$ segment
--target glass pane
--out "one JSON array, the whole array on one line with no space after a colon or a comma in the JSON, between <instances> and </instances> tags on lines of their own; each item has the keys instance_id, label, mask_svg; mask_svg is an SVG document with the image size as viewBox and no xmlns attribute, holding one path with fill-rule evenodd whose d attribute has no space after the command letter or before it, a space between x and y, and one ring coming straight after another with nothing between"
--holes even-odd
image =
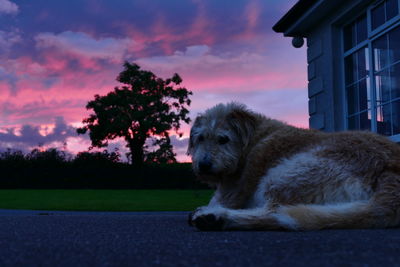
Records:
<instances>
[{"instance_id":1,"label":"glass pane","mask_svg":"<svg viewBox=\"0 0 400 267\"><path fill-rule=\"evenodd\" d=\"M393 131L393 135L398 134L400 133L400 101L396 101L392 103L392 117Z\"/></svg>"},{"instance_id":2,"label":"glass pane","mask_svg":"<svg viewBox=\"0 0 400 267\"><path fill-rule=\"evenodd\" d=\"M369 48L362 48L364 49L360 49L357 53L358 61L357 59L358 71L358 75L357 79L361 79L367 76L369 71L368 49Z\"/></svg>"},{"instance_id":3,"label":"glass pane","mask_svg":"<svg viewBox=\"0 0 400 267\"><path fill-rule=\"evenodd\" d=\"M365 111L367 112L364 112L359 115L360 117L360 130L371 130L371 112L369 111Z\"/></svg>"},{"instance_id":4,"label":"glass pane","mask_svg":"<svg viewBox=\"0 0 400 267\"><path fill-rule=\"evenodd\" d=\"M398 14L398 0L387 0L386 3L386 21L387 21L394 17Z\"/></svg>"},{"instance_id":5,"label":"glass pane","mask_svg":"<svg viewBox=\"0 0 400 267\"><path fill-rule=\"evenodd\" d=\"M358 19L356 23L357 39L356 41L357 43L358 44L367 39L368 34L367 27L367 22L366 15L363 15Z\"/></svg>"},{"instance_id":6,"label":"glass pane","mask_svg":"<svg viewBox=\"0 0 400 267\"><path fill-rule=\"evenodd\" d=\"M351 130L358 130L360 129L359 124L360 126L359 115L354 115L356 116L353 116L349 118L348 119L348 129Z\"/></svg>"},{"instance_id":7,"label":"glass pane","mask_svg":"<svg viewBox=\"0 0 400 267\"><path fill-rule=\"evenodd\" d=\"M348 50L356 45L356 30L355 23L351 23L351 24L345 27L344 30L344 46L345 50Z\"/></svg>"},{"instance_id":8,"label":"glass pane","mask_svg":"<svg viewBox=\"0 0 400 267\"><path fill-rule=\"evenodd\" d=\"M383 104L384 103L390 101L390 79L388 70L386 70L379 73L375 76L376 86L376 97L377 105Z\"/></svg>"},{"instance_id":9,"label":"glass pane","mask_svg":"<svg viewBox=\"0 0 400 267\"><path fill-rule=\"evenodd\" d=\"M373 9L371 14L372 16L372 29L376 29L379 26L385 23L385 15L384 2L383 2Z\"/></svg>"},{"instance_id":10,"label":"glass pane","mask_svg":"<svg viewBox=\"0 0 400 267\"><path fill-rule=\"evenodd\" d=\"M356 62L357 62L356 54L355 53L350 55L345 58L345 75L346 85L348 85L354 83L357 79L357 66Z\"/></svg>"},{"instance_id":11,"label":"glass pane","mask_svg":"<svg viewBox=\"0 0 400 267\"><path fill-rule=\"evenodd\" d=\"M366 79L361 80L363 81L358 82L359 98L359 111L362 111L368 109L368 102L371 100L369 99L368 98L368 90L367 86Z\"/></svg>"},{"instance_id":12,"label":"glass pane","mask_svg":"<svg viewBox=\"0 0 400 267\"><path fill-rule=\"evenodd\" d=\"M392 135L391 132L391 111L390 104L386 104L388 105L379 106L377 109L377 123L378 133L384 135L388 136Z\"/></svg>"},{"instance_id":13,"label":"glass pane","mask_svg":"<svg viewBox=\"0 0 400 267\"><path fill-rule=\"evenodd\" d=\"M387 39L387 35L385 35L373 42L374 60L374 71L378 71L385 67L389 64L388 49Z\"/></svg>"},{"instance_id":14,"label":"glass pane","mask_svg":"<svg viewBox=\"0 0 400 267\"><path fill-rule=\"evenodd\" d=\"M371 81L370 79L366 79L367 91L368 108L369 109L373 108L372 107L372 96L371 98L372 92Z\"/></svg>"},{"instance_id":15,"label":"glass pane","mask_svg":"<svg viewBox=\"0 0 400 267\"><path fill-rule=\"evenodd\" d=\"M390 68L391 90L391 99L399 98L400 96L400 63L399 63L397 64L396 64Z\"/></svg>"},{"instance_id":16,"label":"glass pane","mask_svg":"<svg viewBox=\"0 0 400 267\"><path fill-rule=\"evenodd\" d=\"M400 27L397 27L389 33L389 49L392 63L396 62L400 60Z\"/></svg>"},{"instance_id":17,"label":"glass pane","mask_svg":"<svg viewBox=\"0 0 400 267\"><path fill-rule=\"evenodd\" d=\"M359 104L358 98L358 94L357 85L352 85L354 86L349 86L347 89L347 100L348 114L351 115L359 111L358 103Z\"/></svg>"}]
</instances>

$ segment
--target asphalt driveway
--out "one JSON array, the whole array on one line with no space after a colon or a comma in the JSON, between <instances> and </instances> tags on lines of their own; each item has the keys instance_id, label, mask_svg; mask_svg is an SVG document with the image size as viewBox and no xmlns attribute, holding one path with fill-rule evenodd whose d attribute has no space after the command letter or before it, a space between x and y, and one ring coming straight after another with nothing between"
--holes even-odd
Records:
<instances>
[{"instance_id":1,"label":"asphalt driveway","mask_svg":"<svg viewBox=\"0 0 400 267\"><path fill-rule=\"evenodd\" d=\"M187 225L187 212L146 212L140 213L72 212L24 211L14 211L0 210L0 266L248 266L381 266L400 266L400 229L372 230L330 230L307 232L199 232Z\"/></svg>"}]
</instances>

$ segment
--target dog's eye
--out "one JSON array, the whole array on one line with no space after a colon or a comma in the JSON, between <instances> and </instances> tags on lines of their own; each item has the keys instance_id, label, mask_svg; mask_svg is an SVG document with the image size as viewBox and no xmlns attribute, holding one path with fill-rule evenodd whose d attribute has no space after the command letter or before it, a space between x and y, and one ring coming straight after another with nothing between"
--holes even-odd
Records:
<instances>
[{"instance_id":1,"label":"dog's eye","mask_svg":"<svg viewBox=\"0 0 400 267\"><path fill-rule=\"evenodd\" d=\"M219 137L218 138L218 143L222 145L228 143L230 140L228 136L221 136Z\"/></svg>"},{"instance_id":2,"label":"dog's eye","mask_svg":"<svg viewBox=\"0 0 400 267\"><path fill-rule=\"evenodd\" d=\"M204 136L203 135L199 135L198 140L200 142L204 141Z\"/></svg>"}]
</instances>

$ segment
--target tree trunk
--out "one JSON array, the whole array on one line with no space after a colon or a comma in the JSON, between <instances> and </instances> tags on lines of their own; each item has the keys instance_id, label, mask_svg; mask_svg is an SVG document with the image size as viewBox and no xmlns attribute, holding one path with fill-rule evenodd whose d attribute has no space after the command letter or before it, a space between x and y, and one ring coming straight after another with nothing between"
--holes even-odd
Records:
<instances>
[{"instance_id":1,"label":"tree trunk","mask_svg":"<svg viewBox=\"0 0 400 267\"><path fill-rule=\"evenodd\" d=\"M144 142L142 142L138 140L129 140L128 142L131 155L131 164L135 166L142 166L144 161L144 149L143 151Z\"/></svg>"}]
</instances>

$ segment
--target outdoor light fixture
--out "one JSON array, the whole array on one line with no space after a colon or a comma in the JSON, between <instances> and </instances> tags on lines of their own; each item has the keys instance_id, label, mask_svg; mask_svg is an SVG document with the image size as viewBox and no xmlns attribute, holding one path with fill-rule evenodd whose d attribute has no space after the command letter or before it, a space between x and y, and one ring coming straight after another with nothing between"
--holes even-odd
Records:
<instances>
[{"instance_id":1,"label":"outdoor light fixture","mask_svg":"<svg viewBox=\"0 0 400 267\"><path fill-rule=\"evenodd\" d=\"M304 40L303 37L293 37L292 42L293 47L297 48L301 48L304 44Z\"/></svg>"}]
</instances>

